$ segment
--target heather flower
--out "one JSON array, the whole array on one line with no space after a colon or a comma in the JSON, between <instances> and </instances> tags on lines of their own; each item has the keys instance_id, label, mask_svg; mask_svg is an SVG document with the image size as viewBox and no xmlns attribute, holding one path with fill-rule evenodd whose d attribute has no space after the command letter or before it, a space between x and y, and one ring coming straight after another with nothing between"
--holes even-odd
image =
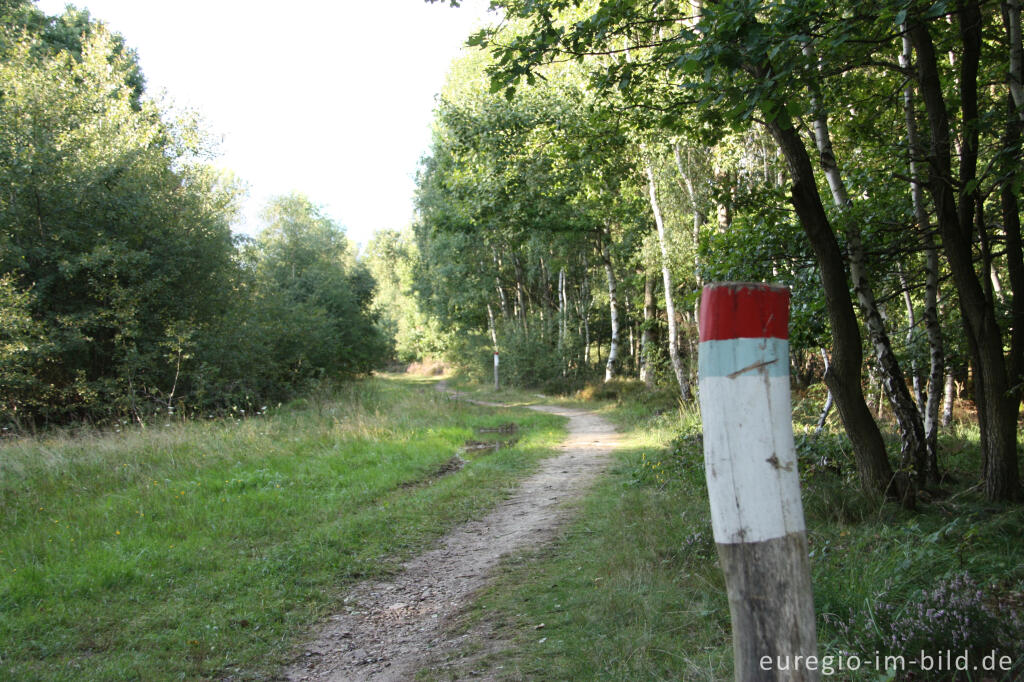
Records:
<instances>
[{"instance_id":1,"label":"heather flower","mask_svg":"<svg viewBox=\"0 0 1024 682\"><path fill-rule=\"evenodd\" d=\"M984 591L966 572L938 582L934 588L920 590L905 602L888 590L882 591L860 611L852 613L846 621L833 617L828 620L845 641L849 653L861 654L876 651L883 655L912 656L919 652L934 653L949 651L967 652L975 661L994 650L1018 656L1024 642L1024 631L1019 614L1009 608L986 603ZM916 679L911 671L904 671L898 679ZM956 680L955 672L940 678L932 676L928 679Z\"/></svg>"}]
</instances>

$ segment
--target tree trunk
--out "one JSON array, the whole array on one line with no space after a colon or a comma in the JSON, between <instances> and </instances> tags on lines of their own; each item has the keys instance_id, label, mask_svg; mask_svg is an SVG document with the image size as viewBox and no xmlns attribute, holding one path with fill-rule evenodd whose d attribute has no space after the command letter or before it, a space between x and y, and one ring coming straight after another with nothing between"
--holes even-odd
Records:
<instances>
[{"instance_id":1,"label":"tree trunk","mask_svg":"<svg viewBox=\"0 0 1024 682\"><path fill-rule=\"evenodd\" d=\"M605 368L605 383L615 378L617 367L619 339L620 334L617 293L617 285L612 262L605 235L601 234L601 253L607 276L609 299L611 334L610 348ZM610 230L607 235L610 240Z\"/></svg>"},{"instance_id":2,"label":"tree trunk","mask_svg":"<svg viewBox=\"0 0 1024 682\"><path fill-rule=\"evenodd\" d=\"M912 204L916 223L925 251L925 296L923 317L929 346L929 370L926 400L924 404L924 432L925 444L928 455L928 478L937 483L941 477L938 465L938 445L939 409L942 396L942 382L945 369L945 351L938 311L939 267L938 254L923 196L924 191L918 161L922 148L918 134L914 102L914 85L909 81L904 92L904 104L908 146ZM912 58L912 46L904 23L900 64L905 69L910 69Z\"/></svg>"},{"instance_id":3,"label":"tree trunk","mask_svg":"<svg viewBox=\"0 0 1024 682\"><path fill-rule=\"evenodd\" d=\"M952 421L954 402L956 394L955 378L950 370L945 376L943 399L943 404L941 418L941 426L948 427Z\"/></svg>"},{"instance_id":4,"label":"tree trunk","mask_svg":"<svg viewBox=\"0 0 1024 682\"><path fill-rule=\"evenodd\" d=\"M825 403L816 425L814 433L816 437L820 435L834 404L832 393L828 391ZM827 373L830 365L826 351L822 348L820 352L824 364L825 372Z\"/></svg>"},{"instance_id":5,"label":"tree trunk","mask_svg":"<svg viewBox=\"0 0 1024 682\"><path fill-rule=\"evenodd\" d=\"M1011 396L1001 334L991 299L987 299L973 264L972 243L975 196L964 194L957 205L956 188L973 186L977 178L978 122L977 99L977 75L980 57L981 37L980 12L975 2L963 5L959 16L964 55L960 62L960 97L964 130L959 178L954 179L950 154L952 135L941 84L933 41L927 26L919 20L910 24L909 33L917 54L919 83L929 120L931 181L929 185L935 206L944 249L958 294L962 320L975 372L975 401L978 410L986 497L991 500L1010 500L1020 497L1020 479L1016 449L1017 399Z\"/></svg>"},{"instance_id":6,"label":"tree trunk","mask_svg":"<svg viewBox=\"0 0 1024 682\"><path fill-rule=\"evenodd\" d=\"M731 196L731 189L733 182L732 173L717 166L713 168L713 181L720 189L717 196ZM716 201L716 219L717 227L719 232L726 232L731 225L732 219L732 209L728 199L724 202L720 201Z\"/></svg>"},{"instance_id":7,"label":"tree trunk","mask_svg":"<svg viewBox=\"0 0 1024 682\"><path fill-rule=\"evenodd\" d=\"M902 291L902 296L907 317L907 327L905 337L905 342L908 348L912 348L914 339L914 331L917 326L917 316L910 290L910 283L902 267L897 265L898 275ZM923 410L925 404L924 389L922 385L922 378L914 354L910 353L911 377L914 398L919 410Z\"/></svg>"},{"instance_id":8,"label":"tree trunk","mask_svg":"<svg viewBox=\"0 0 1024 682\"><path fill-rule=\"evenodd\" d=\"M707 222L707 216L700 206L700 201L690 174L686 170L678 142L673 144L673 154L676 166L682 180L693 212L692 227L692 237L694 245L694 269L695 279L698 289L702 287L703 283L701 278L699 258L699 250L695 247L699 245L700 228Z\"/></svg>"},{"instance_id":9,"label":"tree trunk","mask_svg":"<svg viewBox=\"0 0 1024 682\"><path fill-rule=\"evenodd\" d=\"M503 320L508 321L511 317L511 312L508 299L500 278L502 267L501 261L496 251L492 246L492 256L495 267L495 283L499 298L501 311Z\"/></svg>"},{"instance_id":10,"label":"tree trunk","mask_svg":"<svg viewBox=\"0 0 1024 682\"><path fill-rule=\"evenodd\" d=\"M548 263L542 258L537 259L541 265L541 297L540 304L541 310L552 308L551 301L551 274L548 270Z\"/></svg>"},{"instance_id":11,"label":"tree trunk","mask_svg":"<svg viewBox=\"0 0 1024 682\"><path fill-rule=\"evenodd\" d=\"M513 262L516 281L516 301L517 311L523 332L529 334L527 318L527 305L524 280L524 273L519 259L514 257Z\"/></svg>"},{"instance_id":12,"label":"tree trunk","mask_svg":"<svg viewBox=\"0 0 1024 682\"><path fill-rule=\"evenodd\" d=\"M636 345L637 338L635 332L635 317L632 313L629 295L629 288L621 296L622 313L625 320L625 329L628 331L627 348L629 363L627 371L635 366L637 352ZM620 361L620 370L623 365Z\"/></svg>"},{"instance_id":13,"label":"tree trunk","mask_svg":"<svg viewBox=\"0 0 1024 682\"><path fill-rule=\"evenodd\" d=\"M693 212L692 237L694 247L693 254L694 279L697 290L701 290L704 284L701 269L699 244L701 227L707 222L707 215L700 207L700 202L690 175L686 170L681 155L679 143L673 143L673 152L677 169L683 181ZM699 313L700 297L696 297L694 304L694 318L699 320Z\"/></svg>"},{"instance_id":14,"label":"tree trunk","mask_svg":"<svg viewBox=\"0 0 1024 682\"><path fill-rule=\"evenodd\" d=\"M584 341L583 352L583 365L589 372L590 364L591 343L589 325L590 294L589 281L589 265L585 254L584 257L584 264L583 277L581 285L581 292L580 315L582 321Z\"/></svg>"},{"instance_id":15,"label":"tree trunk","mask_svg":"<svg viewBox=\"0 0 1024 682\"><path fill-rule=\"evenodd\" d=\"M1002 186L1000 195L1006 241L1006 255L1011 293L1011 339L1008 369L1016 397L1017 411L1024 391L1024 302L1024 250L1022 246L1019 199L1014 189L1020 179L1021 151L1021 137L1024 126L1024 44L1022 40L1021 17L1022 0L1009 0L1003 3L1004 22L1007 27L1009 50L1009 62L1008 77L1010 95L1008 99L1009 112L1003 146L1008 152L1004 167L1006 175Z\"/></svg>"},{"instance_id":16,"label":"tree trunk","mask_svg":"<svg viewBox=\"0 0 1024 682\"><path fill-rule=\"evenodd\" d=\"M511 314L506 293L499 281L496 286L499 297L502 314L503 319L508 320Z\"/></svg>"},{"instance_id":17,"label":"tree trunk","mask_svg":"<svg viewBox=\"0 0 1024 682\"><path fill-rule=\"evenodd\" d=\"M869 493L903 497L902 485L894 486L894 475L886 453L884 441L865 401L861 383L862 354L860 333L848 287L842 252L827 217L815 183L813 169L805 147L788 116L778 115L766 125L782 151L788 165L792 181L791 200L818 262L833 338L832 363L824 378L834 398L847 433L852 442L862 487Z\"/></svg>"},{"instance_id":18,"label":"tree trunk","mask_svg":"<svg viewBox=\"0 0 1024 682\"><path fill-rule=\"evenodd\" d=\"M668 249L664 223L657 196L657 186L652 163L648 157L645 162L649 186L649 197L657 229L661 254L661 262L668 326L669 356L683 400L688 401L692 398L692 390L679 356L678 341L678 328L673 297L673 285L669 264Z\"/></svg>"},{"instance_id":19,"label":"tree trunk","mask_svg":"<svg viewBox=\"0 0 1024 682\"><path fill-rule=\"evenodd\" d=\"M1019 199L1015 187L1020 174L1021 158L1021 129L1024 125L1021 120L1013 115L1014 102L1010 101L1006 135L1004 139L1004 148L1010 151L1004 167L1007 176L1000 193L1006 244L1005 254L1011 291L1011 331L1008 370L1018 406L1024 387L1024 315L1024 249L1022 243Z\"/></svg>"},{"instance_id":20,"label":"tree trunk","mask_svg":"<svg viewBox=\"0 0 1024 682\"><path fill-rule=\"evenodd\" d=\"M876 368L872 376L877 385L876 404L875 411L876 419L880 421L883 420L885 414L884 410L886 403L886 394L882 378Z\"/></svg>"},{"instance_id":21,"label":"tree trunk","mask_svg":"<svg viewBox=\"0 0 1024 682\"><path fill-rule=\"evenodd\" d=\"M924 420L925 442L928 454L929 467L928 474L931 479L936 482L942 477L938 463L938 434L939 422L938 415L941 402L943 388L942 383L945 370L945 359L944 342L938 312L939 266L937 248L926 224L924 241L926 253L926 272L924 317L929 346L929 371Z\"/></svg>"},{"instance_id":22,"label":"tree trunk","mask_svg":"<svg viewBox=\"0 0 1024 682\"><path fill-rule=\"evenodd\" d=\"M1024 49L1022 45L1021 16L1021 0L1010 0L1002 4L1008 37L1009 49L1009 87L1014 108L1019 119L1024 123Z\"/></svg>"},{"instance_id":23,"label":"tree trunk","mask_svg":"<svg viewBox=\"0 0 1024 682\"><path fill-rule=\"evenodd\" d=\"M488 322L488 327L492 341L492 346L494 353L498 352L498 341L496 329L494 313L491 305L488 302L487 306Z\"/></svg>"},{"instance_id":24,"label":"tree trunk","mask_svg":"<svg viewBox=\"0 0 1024 682\"><path fill-rule=\"evenodd\" d=\"M645 279L643 316L644 320L641 337L641 345L639 378L647 387L653 387L654 377L650 366L651 358L653 354L653 332L652 328L656 314L656 309L654 293L654 276L646 274Z\"/></svg>"},{"instance_id":25,"label":"tree trunk","mask_svg":"<svg viewBox=\"0 0 1024 682\"><path fill-rule=\"evenodd\" d=\"M862 243L860 227L856 220L850 220L846 231L850 273L856 298L863 315L873 349L881 381L898 423L901 437L901 468L914 471L917 481L922 483L928 468L923 424L920 413L907 387L904 374L894 353L884 320L880 312L867 273L866 255ZM822 168L831 191L834 203L840 211L845 211L852 203L844 183L833 151L825 109L818 94L812 93L811 103L814 113L813 130ZM814 54L811 48L804 48L804 53L813 58Z\"/></svg>"},{"instance_id":26,"label":"tree trunk","mask_svg":"<svg viewBox=\"0 0 1024 682\"><path fill-rule=\"evenodd\" d=\"M568 304L566 274L564 267L559 269L558 288L558 348L563 376L567 373L568 365L567 341L568 333Z\"/></svg>"},{"instance_id":27,"label":"tree trunk","mask_svg":"<svg viewBox=\"0 0 1024 682\"><path fill-rule=\"evenodd\" d=\"M1001 304L1005 303L1005 296L1001 279L998 272L995 268L991 268L989 273L991 286L994 292L996 297Z\"/></svg>"}]
</instances>

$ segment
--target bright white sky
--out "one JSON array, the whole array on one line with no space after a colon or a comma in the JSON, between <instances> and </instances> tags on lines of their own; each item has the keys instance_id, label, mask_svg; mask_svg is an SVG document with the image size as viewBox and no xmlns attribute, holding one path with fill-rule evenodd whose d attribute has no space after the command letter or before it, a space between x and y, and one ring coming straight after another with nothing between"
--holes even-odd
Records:
<instances>
[{"instance_id":1,"label":"bright white sky","mask_svg":"<svg viewBox=\"0 0 1024 682\"><path fill-rule=\"evenodd\" d=\"M251 188L238 231L252 234L260 229L259 212L270 197L292 191L302 191L346 229L351 240L365 244L377 229L401 229L411 221L414 177L418 162L429 146L432 111L449 66L470 33L486 19L487 0L464 0L461 9L417 0L293 0L287 3L246 0L71 0L120 33L137 52L152 96L165 89L176 106L199 110L213 133L223 137L219 164L234 171ZM62 13L68 0L37 0L38 7L50 15Z\"/></svg>"}]
</instances>

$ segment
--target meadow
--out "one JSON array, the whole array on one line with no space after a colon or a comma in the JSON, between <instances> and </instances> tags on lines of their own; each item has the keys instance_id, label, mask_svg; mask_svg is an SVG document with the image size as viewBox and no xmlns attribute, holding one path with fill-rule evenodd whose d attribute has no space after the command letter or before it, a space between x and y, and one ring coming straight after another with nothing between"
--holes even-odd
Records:
<instances>
[{"instance_id":1,"label":"meadow","mask_svg":"<svg viewBox=\"0 0 1024 682\"><path fill-rule=\"evenodd\" d=\"M591 388L564 403L594 408L624 431L623 444L610 471L581 504L579 515L554 544L509 557L494 583L485 590L459 627L487 629L501 646L468 646L451 660L457 672L459 655L508 680L661 680L712 681L733 679L731 630L728 602L712 533L704 473L700 418L694 405L679 405L670 394L647 395L633 382L617 386ZM834 657L832 680L951 680L934 672L873 669L875 656L905 655L908 661L920 651L970 651L974 663L993 650L1013 659L1011 669L995 676L969 673L958 680L1017 680L1024 674L1024 543L1024 510L1018 505L986 502L976 480L978 432L968 413L962 411L940 439L946 482L920 498L916 512L866 499L857 484L850 447L834 414L820 436L813 429L824 395L818 388L794 396L794 423L808 533L820 655ZM839 670L836 661L857 655L866 662L859 671ZM541 400L533 394L502 391L507 398L524 404ZM455 679L452 672L422 670L422 679ZM482 399L497 397L491 390L479 389Z\"/></svg>"},{"instance_id":2,"label":"meadow","mask_svg":"<svg viewBox=\"0 0 1024 682\"><path fill-rule=\"evenodd\" d=\"M666 393L647 394L627 383L588 389L572 398L543 398L534 393L456 385L478 399L507 402L508 408L482 407L449 398L424 379L384 375L250 415L204 420L171 419L101 432L89 429L8 440L0 447L0 678L24 680L273 679L311 637L313 626L337 608L348 586L359 580L388 574L455 524L484 514L547 454L564 434L561 419L518 408L545 401L591 408L617 424L625 437L612 466L579 505L579 512L552 544L512 554L453 628L490 633L492 647L471 638L446 667L420 671L422 680L455 679L468 662L505 680L723 680L732 678L729 610L709 521L698 413ZM974 481L978 457L978 432L967 413L941 436L946 483L921 497L916 512L867 499L857 486L848 443L834 421L818 436L812 429L822 397L813 389L794 398L794 419L810 548L821 654L834 657L945 648L1012 655L1014 667L996 680L1015 680L1024 668L1024 546L1024 509L985 501ZM517 422L521 439L514 447L452 463L452 457L479 429ZM831 674L837 680L924 679L892 671L865 670Z\"/></svg>"},{"instance_id":3,"label":"meadow","mask_svg":"<svg viewBox=\"0 0 1024 682\"><path fill-rule=\"evenodd\" d=\"M387 574L450 527L487 511L558 442L563 432L561 419L525 411L477 407L447 398L428 382L406 377L375 377L285 405L227 419L165 420L100 432L89 429L7 440L0 447L0 680L60 680L262 679L274 676L310 636L311 627L338 605L347 586L360 579ZM517 422L521 439L515 447L466 459L460 469L449 463L474 429Z\"/></svg>"}]
</instances>

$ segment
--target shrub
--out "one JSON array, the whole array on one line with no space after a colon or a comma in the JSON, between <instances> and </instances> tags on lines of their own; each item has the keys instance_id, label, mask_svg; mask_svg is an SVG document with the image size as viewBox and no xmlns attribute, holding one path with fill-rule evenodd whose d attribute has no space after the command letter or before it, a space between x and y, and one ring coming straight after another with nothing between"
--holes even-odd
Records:
<instances>
[{"instance_id":1,"label":"shrub","mask_svg":"<svg viewBox=\"0 0 1024 682\"><path fill-rule=\"evenodd\" d=\"M613 401L632 400L640 400L649 390L646 385L637 380L623 379L614 379L610 381L589 383L579 391L579 397L585 400L609 400Z\"/></svg>"},{"instance_id":2,"label":"shrub","mask_svg":"<svg viewBox=\"0 0 1024 682\"><path fill-rule=\"evenodd\" d=\"M882 591L864 611L852 613L847 621L832 620L837 630L845 639L850 652L858 655L903 656L910 660L923 653L934 656L951 652L954 657L967 654L970 661L977 662L994 651L999 655L1018 655L1024 644L1024 630L1019 615L1006 606L994 606L986 601L984 591L967 573L959 573L939 581L934 588L921 590L906 600ZM945 672L929 671L927 680L960 680L957 671ZM897 671L898 679L923 679L914 675L920 672L909 669L905 671Z\"/></svg>"},{"instance_id":3,"label":"shrub","mask_svg":"<svg viewBox=\"0 0 1024 682\"><path fill-rule=\"evenodd\" d=\"M570 376L558 376L550 379L541 384L539 388L544 394L564 396L576 393L582 389L584 384L582 380L578 378Z\"/></svg>"},{"instance_id":4,"label":"shrub","mask_svg":"<svg viewBox=\"0 0 1024 682\"><path fill-rule=\"evenodd\" d=\"M519 329L511 328L506 330L500 357L501 382L505 384L527 387L539 387L552 378L561 376L564 364L557 347L553 343L552 337L546 334L524 332Z\"/></svg>"},{"instance_id":5,"label":"shrub","mask_svg":"<svg viewBox=\"0 0 1024 682\"><path fill-rule=\"evenodd\" d=\"M445 374L449 369L443 360L431 358L425 358L408 364L405 368L406 373L421 376L436 376Z\"/></svg>"}]
</instances>

